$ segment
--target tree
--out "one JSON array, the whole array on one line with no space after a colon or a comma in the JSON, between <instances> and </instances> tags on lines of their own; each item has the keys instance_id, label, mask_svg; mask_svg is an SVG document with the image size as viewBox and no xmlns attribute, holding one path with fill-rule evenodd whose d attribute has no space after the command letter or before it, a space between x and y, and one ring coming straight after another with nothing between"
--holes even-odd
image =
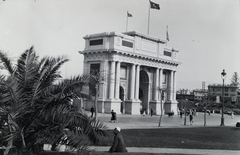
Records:
<instances>
[{"instance_id":1,"label":"tree","mask_svg":"<svg viewBox=\"0 0 240 155\"><path fill-rule=\"evenodd\" d=\"M160 92L161 98L161 106L160 104L161 110L161 114L160 115L158 127L162 126L161 125L161 122L163 113L163 109L162 105L163 107L162 100L163 102L164 93L166 90L166 88L162 88L158 87L157 90L158 91Z\"/></svg>"},{"instance_id":2,"label":"tree","mask_svg":"<svg viewBox=\"0 0 240 155\"><path fill-rule=\"evenodd\" d=\"M99 94L99 91L100 85L103 85L103 83L105 80L106 75L104 71L92 70L90 74L90 81L89 85L90 91L90 95L94 96L94 110L95 108L94 115L94 119L97 120L98 109L97 108L97 102Z\"/></svg>"},{"instance_id":3,"label":"tree","mask_svg":"<svg viewBox=\"0 0 240 155\"><path fill-rule=\"evenodd\" d=\"M66 80L58 81L61 77L59 70L61 66L69 60L64 57L59 57L55 58L51 57L45 57L39 60L33 47L22 53L18 59L15 67L4 52L0 51L0 59L4 68L8 71L8 75L0 75L0 101L0 112L6 113L8 121L8 126L9 132L4 139L7 141L7 148L4 153L7 155L11 147L15 146L19 155L24 153L31 154L40 150L37 146L41 146L46 143L48 144L59 143L69 145L80 151L85 150L87 146L98 142L101 135L106 136L106 132L102 129L106 128L101 122L92 120L85 113L80 113L75 109L71 103L72 99L89 97L84 90L84 86L88 85L89 76L76 76ZM63 140L62 137L66 137Z\"/></svg>"},{"instance_id":4,"label":"tree","mask_svg":"<svg viewBox=\"0 0 240 155\"><path fill-rule=\"evenodd\" d=\"M233 85L238 86L239 84L239 77L237 73L238 72L234 72L234 73L231 79L231 85Z\"/></svg>"}]
</instances>

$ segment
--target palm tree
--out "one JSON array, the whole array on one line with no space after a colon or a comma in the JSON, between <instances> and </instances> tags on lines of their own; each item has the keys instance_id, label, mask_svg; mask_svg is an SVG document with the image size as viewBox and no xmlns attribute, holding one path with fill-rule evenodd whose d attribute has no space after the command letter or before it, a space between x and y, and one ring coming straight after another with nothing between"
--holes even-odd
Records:
<instances>
[{"instance_id":1,"label":"palm tree","mask_svg":"<svg viewBox=\"0 0 240 155\"><path fill-rule=\"evenodd\" d=\"M162 126L161 125L161 123L163 112L163 106L162 102L163 102L164 93L166 90L166 88L163 88L157 87L157 91L159 91L161 96L161 103L160 101L161 105L160 103L161 113L160 115L158 127Z\"/></svg>"},{"instance_id":2,"label":"palm tree","mask_svg":"<svg viewBox=\"0 0 240 155\"><path fill-rule=\"evenodd\" d=\"M0 59L4 68L8 71L8 75L0 75L0 98L2 99L0 102L0 112L6 112L9 131L5 139L8 143L5 153L7 155L11 147L15 146L18 153L22 155L24 151L28 154L38 151L37 146L47 143L51 144L56 143L67 144L79 150L85 150L90 145L99 141L99 136L106 136L105 127L101 122L90 119L86 114L78 112L71 103L72 99L77 98L86 98L89 96L85 93L84 86L88 85L89 77L84 75L80 76L76 76L66 80L58 81L61 77L59 70L61 66L69 60L65 57L59 57L55 58L51 57L45 57L39 60L33 47L22 53L18 60L16 65L14 66L11 61L4 52L0 51Z\"/></svg>"},{"instance_id":3,"label":"palm tree","mask_svg":"<svg viewBox=\"0 0 240 155\"><path fill-rule=\"evenodd\" d=\"M94 119L97 120L98 109L97 106L97 102L99 94L100 85L103 85L105 80L106 75L105 71L92 70L90 74L89 87L91 97L92 96L94 96L94 107L95 111L94 112L95 114Z\"/></svg>"}]
</instances>

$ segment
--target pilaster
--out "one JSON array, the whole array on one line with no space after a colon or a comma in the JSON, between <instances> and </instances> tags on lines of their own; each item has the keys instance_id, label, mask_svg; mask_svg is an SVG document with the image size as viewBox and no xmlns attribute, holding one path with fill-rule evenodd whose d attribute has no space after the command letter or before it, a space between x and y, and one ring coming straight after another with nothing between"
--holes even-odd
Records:
<instances>
[{"instance_id":1,"label":"pilaster","mask_svg":"<svg viewBox=\"0 0 240 155\"><path fill-rule=\"evenodd\" d=\"M130 99L133 100L134 99L135 89L135 75L136 73L135 68L135 64L132 64L131 71L131 75L130 90Z\"/></svg>"},{"instance_id":2,"label":"pilaster","mask_svg":"<svg viewBox=\"0 0 240 155\"><path fill-rule=\"evenodd\" d=\"M119 100L119 93L120 79L120 68L121 62L117 61L119 62L115 62L117 63L116 70L116 78L115 82L116 80L115 85L115 97L114 98L118 100Z\"/></svg>"},{"instance_id":3,"label":"pilaster","mask_svg":"<svg viewBox=\"0 0 240 155\"><path fill-rule=\"evenodd\" d=\"M114 99L114 95L115 89L114 90L115 86L115 61L111 61L111 65L110 76L110 80L109 95L109 99Z\"/></svg>"},{"instance_id":4,"label":"pilaster","mask_svg":"<svg viewBox=\"0 0 240 155\"><path fill-rule=\"evenodd\" d=\"M136 77L135 90L135 97L133 97L137 100L139 100L139 89L140 75L140 65L136 65Z\"/></svg>"}]
</instances>

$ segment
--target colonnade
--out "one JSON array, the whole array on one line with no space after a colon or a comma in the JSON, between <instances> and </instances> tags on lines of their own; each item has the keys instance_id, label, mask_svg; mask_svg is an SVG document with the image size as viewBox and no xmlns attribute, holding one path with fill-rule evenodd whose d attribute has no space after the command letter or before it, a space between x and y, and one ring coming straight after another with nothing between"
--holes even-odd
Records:
<instances>
[{"instance_id":1,"label":"colonnade","mask_svg":"<svg viewBox=\"0 0 240 155\"><path fill-rule=\"evenodd\" d=\"M176 101L176 71L172 70L170 70L169 80L166 81L169 83L165 84L165 88L163 85L163 69L161 68L156 68L155 76L154 80L154 84L153 95L154 93L153 100L157 101L160 100L161 100L161 95L159 90L157 89L159 88L165 90L166 98L166 100L171 101ZM167 91L169 92L166 92Z\"/></svg>"},{"instance_id":2,"label":"colonnade","mask_svg":"<svg viewBox=\"0 0 240 155\"><path fill-rule=\"evenodd\" d=\"M120 77L121 77L120 73L121 69L121 61L112 61L102 60L100 64L100 71L105 75L104 80L100 83L102 83L99 88L99 93L98 102L100 103L98 109L99 108L101 112L107 112L113 109L120 114L121 101L119 97L119 91L121 83ZM156 67L154 72L151 80L149 76L149 81L152 85L152 97L151 95L147 104L152 104L150 105L157 106L153 109L159 109L160 101L162 100L160 92L156 89L159 88L166 89L165 96L165 101L169 101L169 105L171 110L171 102L176 102L176 70L168 70L169 72L166 82L168 83L163 84L163 72L166 69ZM141 101L139 99L140 77L140 69L141 65L137 64L131 63L129 67L130 71L127 69L129 74L127 78L128 82L128 86L124 89L125 98L125 102L126 106L124 105L126 113L133 114L139 114L140 105ZM163 86L168 86L165 88Z\"/></svg>"},{"instance_id":3,"label":"colonnade","mask_svg":"<svg viewBox=\"0 0 240 155\"><path fill-rule=\"evenodd\" d=\"M165 89L169 91L164 93L166 93L166 100L171 101L176 101L176 71L172 70L170 70L169 80L167 80L168 84L166 84L167 88L163 88L163 82L162 84L163 78L163 68L156 68L155 76L153 82L154 86L153 93L153 100L161 100L161 95L157 88ZM111 100L115 99L119 99L119 94L120 78L121 62L119 61L110 61L110 70L109 89L108 93L106 97ZM130 100L139 100L139 94L140 74L140 65L138 64L131 64L130 81L130 90L128 98ZM105 67L101 67L102 69Z\"/></svg>"},{"instance_id":4,"label":"colonnade","mask_svg":"<svg viewBox=\"0 0 240 155\"><path fill-rule=\"evenodd\" d=\"M109 89L108 93L106 97L111 100L115 99L119 99L119 92L120 82L120 78L121 62L119 61L110 61L110 71L109 75L110 75L109 85ZM140 70L140 65L132 64L131 63L130 87L129 91L130 90L128 99L131 100L140 100L138 99L139 95L139 88Z\"/></svg>"}]
</instances>

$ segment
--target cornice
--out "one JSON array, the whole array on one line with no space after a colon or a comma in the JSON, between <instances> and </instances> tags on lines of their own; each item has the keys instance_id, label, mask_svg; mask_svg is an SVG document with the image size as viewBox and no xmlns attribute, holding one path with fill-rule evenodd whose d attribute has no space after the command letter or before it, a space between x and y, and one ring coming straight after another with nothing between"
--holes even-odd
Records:
<instances>
[{"instance_id":1,"label":"cornice","mask_svg":"<svg viewBox=\"0 0 240 155\"><path fill-rule=\"evenodd\" d=\"M134 57L140 59L148 60L151 61L155 61L157 62L175 65L177 66L181 64L181 63L177 61L169 60L166 59L153 57L145 55L138 54L131 52L127 52L120 50L116 51L112 50L101 49L103 50L97 49L99 50L91 50L80 52L78 53L86 55L99 54L103 53L106 54L113 53L110 55L112 55L116 54L125 56L130 57ZM96 55L95 56L96 58Z\"/></svg>"},{"instance_id":2,"label":"cornice","mask_svg":"<svg viewBox=\"0 0 240 155\"><path fill-rule=\"evenodd\" d=\"M160 59L155 59L144 56L144 57L139 56L135 55L132 55L128 53L127 54L123 53L117 53L111 54L104 52L91 53L87 52L89 53L85 53L84 60L86 62L93 62L106 60L111 61L118 61L131 64L135 64L152 67L156 68L160 68L173 70L177 70L178 62L166 60Z\"/></svg>"}]
</instances>

